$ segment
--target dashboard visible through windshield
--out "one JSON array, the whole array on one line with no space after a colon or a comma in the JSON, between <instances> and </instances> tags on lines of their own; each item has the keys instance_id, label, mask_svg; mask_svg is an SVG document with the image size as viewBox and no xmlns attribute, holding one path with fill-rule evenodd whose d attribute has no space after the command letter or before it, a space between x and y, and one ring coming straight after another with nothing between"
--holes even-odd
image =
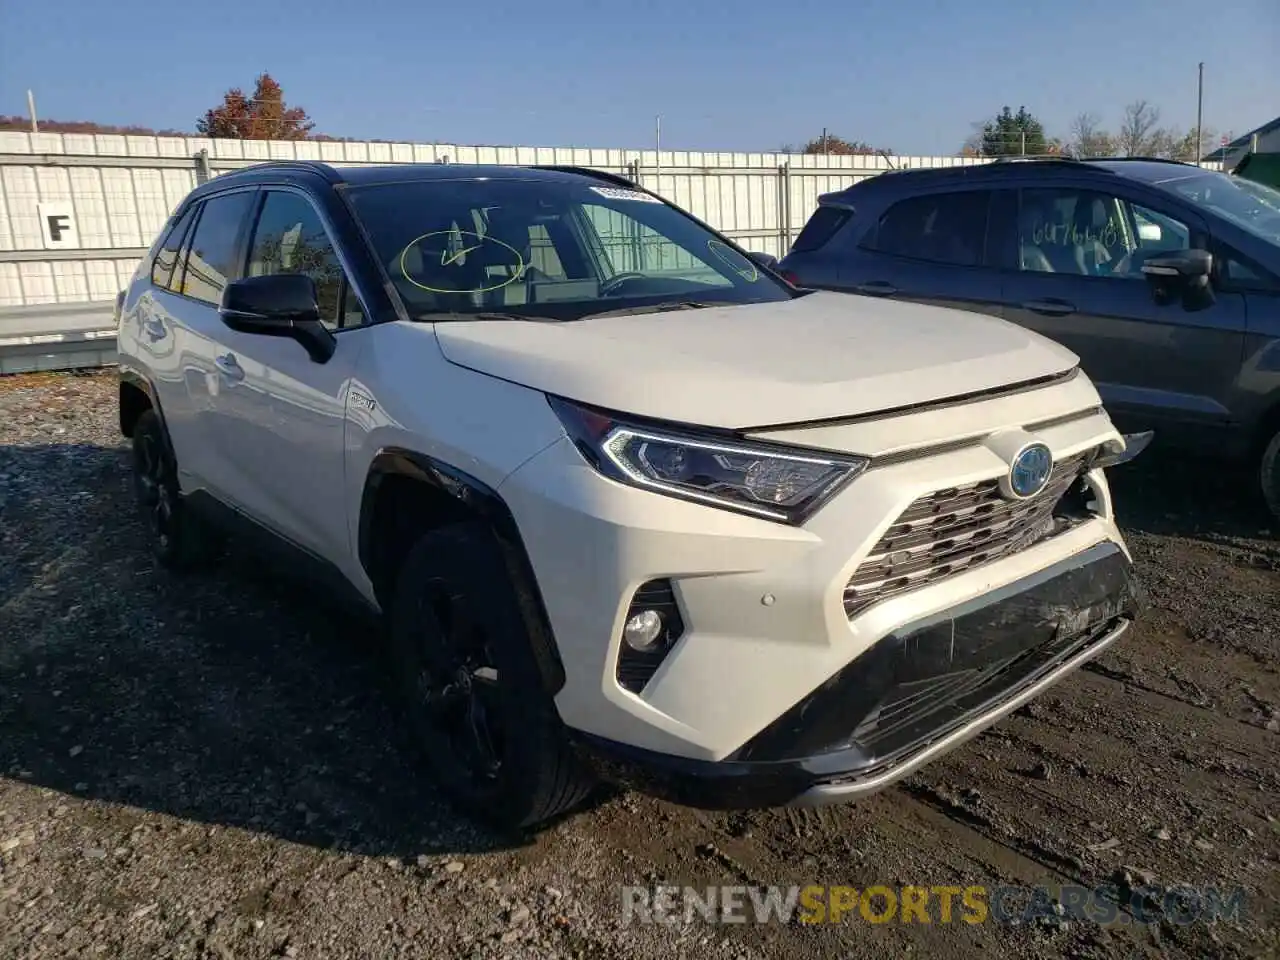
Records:
<instances>
[{"instance_id":1,"label":"dashboard visible through windshield","mask_svg":"<svg viewBox=\"0 0 1280 960\"><path fill-rule=\"evenodd\" d=\"M422 319L495 315L565 320L663 305L684 306L756 303L791 299L796 293L715 234L650 194L615 185L534 178L427 180L364 185L348 189L349 198L410 317Z\"/></svg>"}]
</instances>

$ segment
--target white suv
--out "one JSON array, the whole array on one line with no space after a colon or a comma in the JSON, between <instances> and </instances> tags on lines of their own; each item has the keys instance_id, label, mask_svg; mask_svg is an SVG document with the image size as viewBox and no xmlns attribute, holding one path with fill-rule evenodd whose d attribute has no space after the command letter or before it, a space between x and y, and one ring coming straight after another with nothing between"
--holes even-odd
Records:
<instances>
[{"instance_id":1,"label":"white suv","mask_svg":"<svg viewBox=\"0 0 1280 960\"><path fill-rule=\"evenodd\" d=\"M212 558L229 525L253 534L331 597L346 594L384 617L407 718L437 778L464 809L507 825L536 825L578 804L599 776L697 806L749 807L850 798L880 788L977 733L1117 640L1135 615L1130 559L1115 522L1102 468L1132 455L1069 351L1005 321L921 305L798 290L707 225L621 178L583 169L430 165L332 169L322 164L280 163L245 169L201 185L181 204L119 301L120 425L135 449L138 494L163 562L184 568Z\"/></svg>"}]
</instances>

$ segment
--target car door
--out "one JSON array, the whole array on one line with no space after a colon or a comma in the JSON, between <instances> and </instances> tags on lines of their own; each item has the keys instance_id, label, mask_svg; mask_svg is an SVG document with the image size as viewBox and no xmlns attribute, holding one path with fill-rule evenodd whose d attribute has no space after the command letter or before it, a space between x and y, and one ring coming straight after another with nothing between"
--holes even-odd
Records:
<instances>
[{"instance_id":1,"label":"car door","mask_svg":"<svg viewBox=\"0 0 1280 960\"><path fill-rule=\"evenodd\" d=\"M838 282L841 289L872 296L889 297L968 310L998 316L1001 312L999 274L987 264L986 247L988 212L991 190L965 189L909 196L892 203L840 260Z\"/></svg>"},{"instance_id":2,"label":"car door","mask_svg":"<svg viewBox=\"0 0 1280 960\"><path fill-rule=\"evenodd\" d=\"M1211 239L1201 217L1124 184L1103 190L1092 185L1029 186L1017 191L1002 191L992 208L1000 260L1008 267L1003 279L1004 316L1063 344L1077 354L1112 416L1123 428L1163 430L1176 443L1195 441L1197 433L1225 425L1244 346L1246 305L1240 293L1220 290L1206 297L1164 296L1141 270L1145 259L1176 250L1207 249Z\"/></svg>"},{"instance_id":3,"label":"car door","mask_svg":"<svg viewBox=\"0 0 1280 960\"><path fill-rule=\"evenodd\" d=\"M349 547L343 492L344 439L347 390L364 340L349 335L363 326L365 313L350 284L327 221L318 204L301 188L281 186L262 189L247 235L245 275L304 274L313 279L323 324L338 337L335 352L326 362L314 361L303 346L293 339L225 330L216 360L218 390L210 397L207 436L212 454L220 464L220 484L230 503L252 519L300 547L328 560L344 555Z\"/></svg>"},{"instance_id":4,"label":"car door","mask_svg":"<svg viewBox=\"0 0 1280 960\"><path fill-rule=\"evenodd\" d=\"M222 467L220 483L229 503L252 519L300 547L326 558L340 556L349 546L342 498L346 393L362 342L359 338L339 337L334 355L325 363L313 361L303 346L291 339L226 330L215 363L219 372L217 393L210 397L207 436L212 453ZM363 327L365 313L350 284L324 213L311 196L298 187L274 186L262 190L245 237L245 276L300 273L313 279L323 324L336 335Z\"/></svg>"},{"instance_id":5,"label":"car door","mask_svg":"<svg viewBox=\"0 0 1280 960\"><path fill-rule=\"evenodd\" d=\"M254 188L241 188L210 196L194 205L190 215L193 221L163 289L153 287L154 302L143 337L154 340L152 349L167 353L158 393L179 467L179 481L185 493L203 490L221 499L226 497L225 466L214 456L209 437L210 399L220 388L220 375L217 364L222 342L231 332L221 321L217 308L223 287L238 275L237 263L255 192ZM160 251L161 270L168 264L168 250Z\"/></svg>"}]
</instances>

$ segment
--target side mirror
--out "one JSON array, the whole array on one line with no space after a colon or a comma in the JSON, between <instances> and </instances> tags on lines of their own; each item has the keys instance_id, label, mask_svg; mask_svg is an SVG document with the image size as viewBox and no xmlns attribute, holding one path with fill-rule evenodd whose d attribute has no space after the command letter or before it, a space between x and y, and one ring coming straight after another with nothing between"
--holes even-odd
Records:
<instances>
[{"instance_id":1,"label":"side mirror","mask_svg":"<svg viewBox=\"0 0 1280 960\"><path fill-rule=\"evenodd\" d=\"M1189 249L1159 255L1147 259L1141 266L1143 274L1152 279L1165 279L1182 280L1193 286L1197 285L1196 281L1207 281L1212 270L1213 258L1207 250Z\"/></svg>"},{"instance_id":2,"label":"side mirror","mask_svg":"<svg viewBox=\"0 0 1280 960\"><path fill-rule=\"evenodd\" d=\"M761 252L750 252L749 256L756 264L770 270L777 270L778 258L770 254Z\"/></svg>"},{"instance_id":3,"label":"side mirror","mask_svg":"<svg viewBox=\"0 0 1280 960\"><path fill-rule=\"evenodd\" d=\"M304 347L313 361L323 363L331 359L337 343L332 333L321 324L315 285L310 277L299 274L277 274L245 278L229 283L223 292L218 314L229 328L243 333L293 338Z\"/></svg>"}]
</instances>

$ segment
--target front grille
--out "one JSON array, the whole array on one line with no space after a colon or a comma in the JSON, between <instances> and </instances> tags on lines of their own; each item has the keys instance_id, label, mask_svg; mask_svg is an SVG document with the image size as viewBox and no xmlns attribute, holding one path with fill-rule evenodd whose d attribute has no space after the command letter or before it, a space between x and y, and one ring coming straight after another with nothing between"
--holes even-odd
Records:
<instances>
[{"instance_id":1,"label":"front grille","mask_svg":"<svg viewBox=\"0 0 1280 960\"><path fill-rule=\"evenodd\" d=\"M1087 466L1088 451L1057 463L1045 488L1038 496L1024 501L1008 501L1001 496L997 479L937 491L913 502L879 540L867 558L858 567L844 591L844 608L850 618L877 602L1016 553L1054 534L1062 523L1054 517L1054 508Z\"/></svg>"}]
</instances>

